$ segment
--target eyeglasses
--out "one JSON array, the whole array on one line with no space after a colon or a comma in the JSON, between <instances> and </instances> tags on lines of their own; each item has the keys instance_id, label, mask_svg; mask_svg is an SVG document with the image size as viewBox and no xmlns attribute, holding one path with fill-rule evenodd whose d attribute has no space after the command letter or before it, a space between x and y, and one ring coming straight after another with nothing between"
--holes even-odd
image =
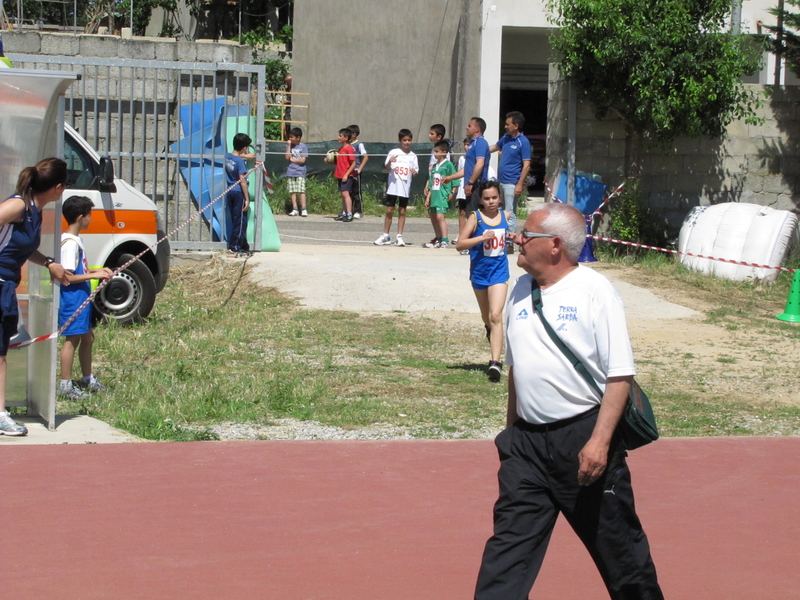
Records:
<instances>
[{"instance_id":1,"label":"eyeglasses","mask_svg":"<svg viewBox=\"0 0 800 600\"><path fill-rule=\"evenodd\" d=\"M520 235L525 238L554 238L559 236L554 234L542 233L531 232L526 230L522 230Z\"/></svg>"}]
</instances>

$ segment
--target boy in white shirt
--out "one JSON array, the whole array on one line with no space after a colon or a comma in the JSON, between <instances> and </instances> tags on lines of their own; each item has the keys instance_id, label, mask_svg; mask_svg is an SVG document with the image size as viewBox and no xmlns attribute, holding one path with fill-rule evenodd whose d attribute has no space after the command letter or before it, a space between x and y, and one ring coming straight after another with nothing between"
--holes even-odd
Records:
<instances>
[{"instance_id":1,"label":"boy in white shirt","mask_svg":"<svg viewBox=\"0 0 800 600\"><path fill-rule=\"evenodd\" d=\"M387 245L391 243L390 232L395 206L399 206L398 211L398 232L396 238L396 245L405 246L402 233L404 229L406 211L409 199L412 179L419 171L417 156L410 149L413 138L411 131L407 129L401 129L398 134L400 148L396 148L390 151L385 162L385 170L389 172L387 192L385 201L386 211L383 234L373 243L377 245Z\"/></svg>"}]
</instances>

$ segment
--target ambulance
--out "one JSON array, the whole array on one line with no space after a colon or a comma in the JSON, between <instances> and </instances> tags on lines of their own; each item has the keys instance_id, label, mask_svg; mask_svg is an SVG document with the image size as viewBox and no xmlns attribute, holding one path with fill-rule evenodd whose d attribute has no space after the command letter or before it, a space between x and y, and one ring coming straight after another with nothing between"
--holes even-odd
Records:
<instances>
[{"instance_id":1,"label":"ambulance","mask_svg":"<svg viewBox=\"0 0 800 600\"><path fill-rule=\"evenodd\" d=\"M170 265L170 246L166 238L156 245L157 241L165 237L165 232L154 202L125 181L115 177L113 163L108 157L101 158L89 144L69 125L65 125L64 156L68 166L69 178L62 200L75 196L87 196L95 203L90 227L81 233L90 268L108 267L115 270L143 251L143 256L117 275L94 298L94 314L99 319L113 319L122 324L138 322L149 315L154 305L156 296L164 287L168 278ZM66 229L66 222L62 220L62 231Z\"/></svg>"},{"instance_id":2,"label":"ambulance","mask_svg":"<svg viewBox=\"0 0 800 600\"><path fill-rule=\"evenodd\" d=\"M115 270L143 251L143 256L117 275L95 296L93 309L95 320L111 319L123 324L139 322L150 314L157 295L164 287L169 276L170 262L170 248L167 239L155 244L166 236L155 203L141 192L115 176L113 163L108 157L100 157L72 126L64 125L64 158L68 165L69 179L62 201L72 196L87 196L95 203L90 227L81 233L85 246L87 260L91 268L108 267ZM0 131L5 120L15 118L0 111ZM67 228L66 222L62 219L62 232ZM0 68L8 68L7 64L0 62ZM12 193L12 189L0 193Z\"/></svg>"}]
</instances>

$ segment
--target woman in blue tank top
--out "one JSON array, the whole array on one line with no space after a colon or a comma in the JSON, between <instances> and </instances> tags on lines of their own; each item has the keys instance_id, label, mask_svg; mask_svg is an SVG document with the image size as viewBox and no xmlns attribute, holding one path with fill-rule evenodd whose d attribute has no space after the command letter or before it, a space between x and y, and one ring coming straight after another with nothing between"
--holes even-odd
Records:
<instances>
[{"instance_id":1,"label":"woman in blue tank top","mask_svg":"<svg viewBox=\"0 0 800 600\"><path fill-rule=\"evenodd\" d=\"M470 215L460 233L456 247L459 251L467 249L470 251L470 279L480 309L491 351L491 358L487 372L489 379L494 382L499 381L503 370L500 361L503 343L503 331L502 314L506 299L509 275L506 242L508 212L498 210L502 203L500 187L496 181L487 181L480 185L481 207Z\"/></svg>"},{"instance_id":2,"label":"woman in blue tank top","mask_svg":"<svg viewBox=\"0 0 800 600\"><path fill-rule=\"evenodd\" d=\"M16 288L20 281L22 265L27 261L47 267L52 278L64 285L68 285L66 270L51 258L44 256L39 250L43 206L60 199L68 178L67 166L65 161L55 158L41 160L35 167L27 167L20 173L15 194L0 203L0 435L22 436L27 434L27 428L15 423L5 408L6 376L6 357L10 339L17 333L18 311Z\"/></svg>"}]
</instances>

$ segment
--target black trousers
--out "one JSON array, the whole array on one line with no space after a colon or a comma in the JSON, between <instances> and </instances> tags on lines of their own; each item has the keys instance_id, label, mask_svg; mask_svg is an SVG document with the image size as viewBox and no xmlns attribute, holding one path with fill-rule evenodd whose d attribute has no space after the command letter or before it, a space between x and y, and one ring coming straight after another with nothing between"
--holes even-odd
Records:
<instances>
[{"instance_id":1,"label":"black trousers","mask_svg":"<svg viewBox=\"0 0 800 600\"><path fill-rule=\"evenodd\" d=\"M249 245L246 238L248 213L242 211L244 204L244 195L239 189L233 189L228 192L226 198L228 213L231 225L231 232L228 241L228 249L232 251L249 251Z\"/></svg>"},{"instance_id":2,"label":"black trousers","mask_svg":"<svg viewBox=\"0 0 800 600\"><path fill-rule=\"evenodd\" d=\"M360 174L356 174L352 179L352 187L350 191L352 202L352 213L359 213L363 214L363 206L360 181Z\"/></svg>"},{"instance_id":3,"label":"black trousers","mask_svg":"<svg viewBox=\"0 0 800 600\"><path fill-rule=\"evenodd\" d=\"M558 514L563 514L586 547L595 563L613 600L663 600L647 539L635 511L630 475L625 459L626 454L616 439L612 444L607 468L603 476L590 486L578 486L578 454L590 437L597 418L597 408L578 417L546 426L532 425L520 420L497 436L496 441L501 463L498 475L500 491L494 510L494 534L486 544L475 592L475 600L523 600L527 598L540 569Z\"/></svg>"}]
</instances>

